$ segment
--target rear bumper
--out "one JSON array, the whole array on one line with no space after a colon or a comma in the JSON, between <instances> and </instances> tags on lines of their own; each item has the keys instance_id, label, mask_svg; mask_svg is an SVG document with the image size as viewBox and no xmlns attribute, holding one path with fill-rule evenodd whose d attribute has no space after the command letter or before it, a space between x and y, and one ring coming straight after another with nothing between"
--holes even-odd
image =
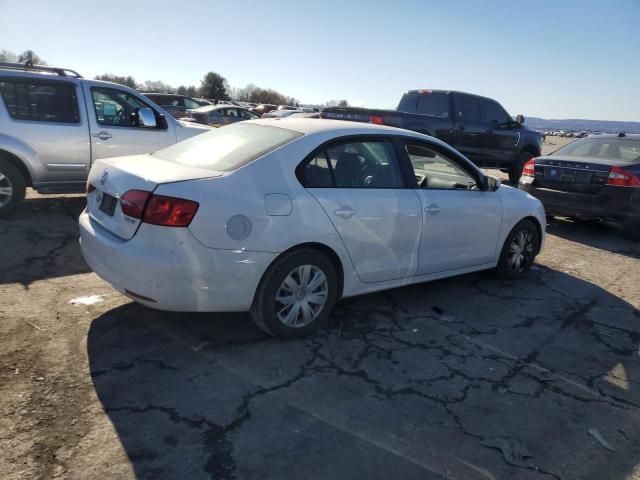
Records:
<instances>
[{"instance_id":1,"label":"rear bumper","mask_svg":"<svg viewBox=\"0 0 640 480\"><path fill-rule=\"evenodd\" d=\"M525 184L521 181L519 188L538 198L543 204L547 214L590 219L599 219L607 222L625 225L636 223L640 221L640 195L637 189L622 187L603 187L600 193L594 194L587 194L575 192L570 192L537 187L535 183Z\"/></svg>"},{"instance_id":2,"label":"rear bumper","mask_svg":"<svg viewBox=\"0 0 640 480\"><path fill-rule=\"evenodd\" d=\"M272 253L204 248L186 228L171 228L142 224L134 237L127 242L112 234L91 219L85 210L80 217L80 239L82 254L93 271L119 291L136 301L152 308L175 311L245 311L250 308L256 288L264 272L277 255Z\"/></svg>"}]
</instances>

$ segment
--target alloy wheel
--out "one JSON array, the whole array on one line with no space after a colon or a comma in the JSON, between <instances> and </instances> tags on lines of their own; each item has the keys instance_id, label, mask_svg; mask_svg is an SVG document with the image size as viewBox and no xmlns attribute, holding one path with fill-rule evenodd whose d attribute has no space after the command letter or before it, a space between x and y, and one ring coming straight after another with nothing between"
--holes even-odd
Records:
<instances>
[{"instance_id":1,"label":"alloy wheel","mask_svg":"<svg viewBox=\"0 0 640 480\"><path fill-rule=\"evenodd\" d=\"M299 328L311 324L322 312L327 300L329 292L327 277L321 269L313 265L301 265L292 270L284 279L278 289L275 297L276 313L278 320L288 327Z\"/></svg>"},{"instance_id":2,"label":"alloy wheel","mask_svg":"<svg viewBox=\"0 0 640 480\"><path fill-rule=\"evenodd\" d=\"M9 178L0 172L0 207L4 206L10 202L13 196L13 186Z\"/></svg>"},{"instance_id":3,"label":"alloy wheel","mask_svg":"<svg viewBox=\"0 0 640 480\"><path fill-rule=\"evenodd\" d=\"M528 230L520 230L513 238L508 250L508 262L509 268L516 272L520 272L525 270L534 257L533 233Z\"/></svg>"}]
</instances>

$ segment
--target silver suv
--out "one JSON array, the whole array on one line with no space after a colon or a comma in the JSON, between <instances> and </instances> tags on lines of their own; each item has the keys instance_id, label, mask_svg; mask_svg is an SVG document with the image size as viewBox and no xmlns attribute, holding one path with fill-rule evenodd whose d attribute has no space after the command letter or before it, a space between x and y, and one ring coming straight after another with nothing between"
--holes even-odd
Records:
<instances>
[{"instance_id":1,"label":"silver suv","mask_svg":"<svg viewBox=\"0 0 640 480\"><path fill-rule=\"evenodd\" d=\"M149 153L203 132L210 131L208 127L176 120L152 101L130 88L107 82L84 79L77 73L68 69L0 62L0 217L10 215L25 197L26 187L31 186L40 193L72 193L84 191L87 176L93 162L100 158Z\"/></svg>"}]
</instances>

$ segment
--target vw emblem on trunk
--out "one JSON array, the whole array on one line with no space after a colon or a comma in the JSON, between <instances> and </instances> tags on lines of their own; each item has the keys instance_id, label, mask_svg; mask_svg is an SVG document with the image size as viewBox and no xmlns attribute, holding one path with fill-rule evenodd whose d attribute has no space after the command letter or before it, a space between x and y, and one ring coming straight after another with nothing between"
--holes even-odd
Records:
<instances>
[{"instance_id":1,"label":"vw emblem on trunk","mask_svg":"<svg viewBox=\"0 0 640 480\"><path fill-rule=\"evenodd\" d=\"M100 179L100 184L103 185L104 185L107 179L109 173L108 170L105 170L102 175Z\"/></svg>"}]
</instances>

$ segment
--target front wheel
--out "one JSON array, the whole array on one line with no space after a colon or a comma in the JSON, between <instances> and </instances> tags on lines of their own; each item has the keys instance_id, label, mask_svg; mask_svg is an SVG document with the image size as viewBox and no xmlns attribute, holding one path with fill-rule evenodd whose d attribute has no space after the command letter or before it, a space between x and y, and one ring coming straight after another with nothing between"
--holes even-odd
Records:
<instances>
[{"instance_id":1,"label":"front wheel","mask_svg":"<svg viewBox=\"0 0 640 480\"><path fill-rule=\"evenodd\" d=\"M312 249L300 249L287 254L276 260L266 272L256 292L250 314L256 324L269 334L282 339L290 339L303 337L314 332L327 320L336 301L338 284L336 271L331 261L324 254Z\"/></svg>"},{"instance_id":2,"label":"front wheel","mask_svg":"<svg viewBox=\"0 0 640 480\"><path fill-rule=\"evenodd\" d=\"M12 214L25 197L26 191L25 179L17 168L5 160L0 159L0 218L8 216Z\"/></svg>"},{"instance_id":3,"label":"front wheel","mask_svg":"<svg viewBox=\"0 0 640 480\"><path fill-rule=\"evenodd\" d=\"M512 229L503 246L496 270L499 275L504 278L517 278L523 275L532 265L539 250L540 242L540 237L537 229L531 220L523 219Z\"/></svg>"}]
</instances>

